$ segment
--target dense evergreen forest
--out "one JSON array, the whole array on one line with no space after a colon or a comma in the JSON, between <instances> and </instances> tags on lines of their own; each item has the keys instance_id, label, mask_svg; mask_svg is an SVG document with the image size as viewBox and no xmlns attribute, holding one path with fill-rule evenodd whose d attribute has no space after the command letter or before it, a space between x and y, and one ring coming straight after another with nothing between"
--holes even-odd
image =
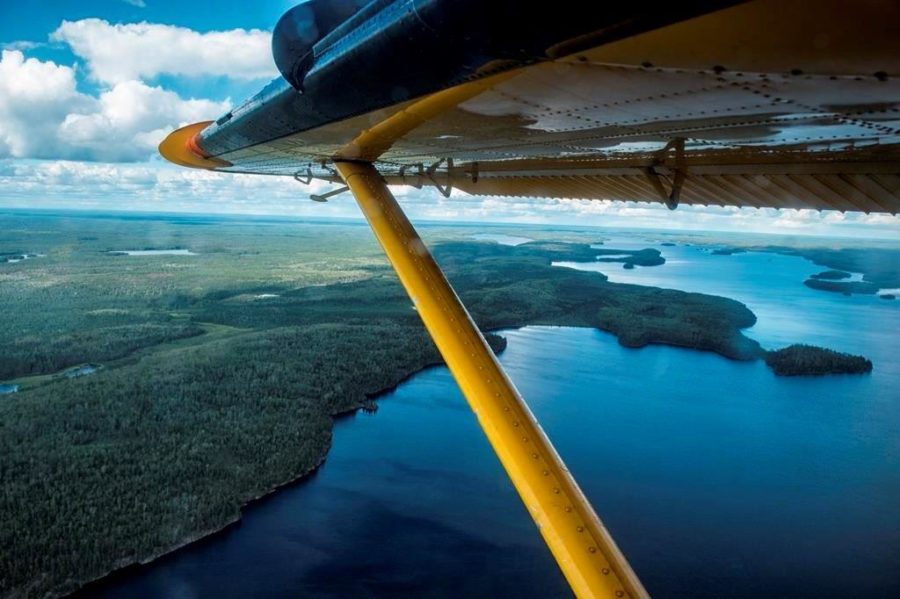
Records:
<instances>
[{"instance_id":1,"label":"dense evergreen forest","mask_svg":"<svg viewBox=\"0 0 900 599\"><path fill-rule=\"evenodd\" d=\"M202 334L205 329L192 323L162 322L111 326L65 333L48 339L37 336L27 336L0 342L0 354L5 358L0 364L0 379L8 379L33 374L39 374L58 371L65 367L90 360L107 361L125 356L141 348Z\"/></svg>"},{"instance_id":2,"label":"dense evergreen forest","mask_svg":"<svg viewBox=\"0 0 900 599\"><path fill-rule=\"evenodd\" d=\"M872 362L866 358L808 345L796 344L779 350L765 353L765 361L778 375L787 376L837 374L859 374L871 372L872 368Z\"/></svg>"},{"instance_id":3,"label":"dense evergreen forest","mask_svg":"<svg viewBox=\"0 0 900 599\"><path fill-rule=\"evenodd\" d=\"M0 215L0 253L35 255L25 261L0 264L0 381L19 384L19 393L0 396L0 596L33 597L63 593L119 567L153 557L238 519L242 504L314 469L328 453L333 417L356 408L439 358L412 306L364 225L343 223L305 224L263 219ZM592 249L590 239L540 240L514 247L468 241L465 234L428 229L438 259L483 329L542 324L596 327L614 334L628 348L661 343L711 351L739 361L766 357L777 373L782 353L767 354L741 331L755 323L755 315L741 303L721 297L608 282L604 275L550 266L553 261L610 259L603 256L629 254L621 263L642 267L665 262L657 250ZM195 255L122 256L110 252L188 247ZM69 379L59 373L86 361L104 366L92 374ZM503 340L493 336L492 346L502 348Z\"/></svg>"}]
</instances>

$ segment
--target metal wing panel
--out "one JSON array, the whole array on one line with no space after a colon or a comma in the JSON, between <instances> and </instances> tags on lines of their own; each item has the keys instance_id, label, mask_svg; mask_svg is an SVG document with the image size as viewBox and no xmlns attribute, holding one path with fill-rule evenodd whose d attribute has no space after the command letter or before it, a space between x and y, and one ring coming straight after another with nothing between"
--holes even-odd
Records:
<instances>
[{"instance_id":1,"label":"metal wing panel","mask_svg":"<svg viewBox=\"0 0 900 599\"><path fill-rule=\"evenodd\" d=\"M802 0L762 0L719 11L551 61L536 64L462 86L214 156L234 165L220 170L286 175L303 174L339 181L328 165L334 158L378 160L379 169L394 183L448 185L473 194L491 195L663 201L666 191L678 186L680 203L787 208L808 208L897 213L900 170L900 36L892 35L886 23L900 23L900 4L866 0L856 3L826 1L813 10ZM683 144L682 169L666 149L673 143ZM376 132L396 120L404 121L387 139ZM359 155L361 139L369 140L368 154ZM274 91L282 104L287 90ZM685 180L674 186L676 172Z\"/></svg>"}]
</instances>

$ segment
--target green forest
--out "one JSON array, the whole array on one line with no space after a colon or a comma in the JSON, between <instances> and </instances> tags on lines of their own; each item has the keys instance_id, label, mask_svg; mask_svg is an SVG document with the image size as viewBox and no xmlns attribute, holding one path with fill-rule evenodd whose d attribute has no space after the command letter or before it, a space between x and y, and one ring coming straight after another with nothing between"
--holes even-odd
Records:
<instances>
[{"instance_id":1,"label":"green forest","mask_svg":"<svg viewBox=\"0 0 900 599\"><path fill-rule=\"evenodd\" d=\"M783 376L837 374L859 374L871 372L873 366L871 361L865 358L814 346L795 344L776 351L767 352L765 356L766 363L777 374Z\"/></svg>"},{"instance_id":2,"label":"green forest","mask_svg":"<svg viewBox=\"0 0 900 599\"><path fill-rule=\"evenodd\" d=\"M0 254L28 254L36 257L0 265L0 382L19 385L19 392L0 396L0 596L29 597L62 594L124 565L147 560L237 520L243 504L316 469L329 450L333 417L360 407L415 372L441 362L418 317L365 225L337 222L307 224L279 219L9 214L0 216ZM603 260L605 255L629 253L624 265L655 268L664 261L654 248L633 252L593 248L591 239L539 240L514 247L468 240L466 234L439 228L426 229L426 238L482 330L538 324L595 327L614 334L627 348L662 343L718 353L734 360L766 359L777 373L784 359L798 359L798 352L768 354L743 332L756 318L743 304L727 298L609 282L604 275L550 266L553 261ZM127 256L123 250L189 248L194 255ZM92 374L69 379L64 370L89 362L103 367ZM490 343L499 351L505 342L494 334Z\"/></svg>"}]
</instances>

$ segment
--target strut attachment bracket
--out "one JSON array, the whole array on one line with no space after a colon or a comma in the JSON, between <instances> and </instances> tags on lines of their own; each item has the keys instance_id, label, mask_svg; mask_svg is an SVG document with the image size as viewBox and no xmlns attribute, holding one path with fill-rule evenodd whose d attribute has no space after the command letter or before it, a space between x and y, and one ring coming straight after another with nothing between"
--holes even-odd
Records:
<instances>
[{"instance_id":1,"label":"strut attachment bracket","mask_svg":"<svg viewBox=\"0 0 900 599\"><path fill-rule=\"evenodd\" d=\"M684 148L685 140L682 136L673 139L662 149L656 155L652 163L644 169L645 175L664 203L671 210L675 210L678 206L682 188L687 175L687 169L684 158ZM674 168L670 168L673 174L669 190L667 190L663 182L664 175L657 172L656 167L665 166L667 155L674 149Z\"/></svg>"}]
</instances>

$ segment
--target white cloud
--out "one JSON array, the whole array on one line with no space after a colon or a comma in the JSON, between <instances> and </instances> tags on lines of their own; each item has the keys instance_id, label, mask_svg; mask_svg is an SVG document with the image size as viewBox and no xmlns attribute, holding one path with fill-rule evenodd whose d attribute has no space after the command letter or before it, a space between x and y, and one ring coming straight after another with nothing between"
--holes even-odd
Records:
<instances>
[{"instance_id":1,"label":"white cloud","mask_svg":"<svg viewBox=\"0 0 900 599\"><path fill-rule=\"evenodd\" d=\"M35 49L40 47L44 45L44 44L32 41L25 40L16 41L10 42L3 44L2 49L5 50L13 50L26 51Z\"/></svg>"},{"instance_id":2,"label":"white cloud","mask_svg":"<svg viewBox=\"0 0 900 599\"><path fill-rule=\"evenodd\" d=\"M207 100L183 99L173 92L157 87L151 87L139 81L125 81L102 93L95 105L95 110L88 113L73 113L66 116L59 129L61 139L73 147L85 152L94 159L115 161L142 160L154 154L159 143L173 126L199 121L227 111L230 107L228 102L218 103Z\"/></svg>"},{"instance_id":3,"label":"white cloud","mask_svg":"<svg viewBox=\"0 0 900 599\"><path fill-rule=\"evenodd\" d=\"M34 156L59 155L54 147L58 142L57 130L59 125L71 111L86 110L92 106L94 100L76 91L75 72L73 68L31 58L26 60L20 51L4 50L0 59L0 156Z\"/></svg>"},{"instance_id":4,"label":"white cloud","mask_svg":"<svg viewBox=\"0 0 900 599\"><path fill-rule=\"evenodd\" d=\"M146 4L144 0L121 0L124 2L133 6L141 8L145 8Z\"/></svg>"},{"instance_id":5,"label":"white cloud","mask_svg":"<svg viewBox=\"0 0 900 599\"><path fill-rule=\"evenodd\" d=\"M230 102L215 102L207 100L183 99L173 92L138 81L122 81L95 97L77 91L74 68L28 58L18 51L3 51L0 61L0 157L35 158L61 158L112 161L129 161L144 160L154 155L159 142L174 127L218 115L230 109Z\"/></svg>"},{"instance_id":6,"label":"white cloud","mask_svg":"<svg viewBox=\"0 0 900 599\"><path fill-rule=\"evenodd\" d=\"M277 74L271 54L271 33L256 29L250 30L240 29L202 33L186 28L152 23L112 24L104 20L93 18L71 22L66 20L51 35L52 40L66 42L75 54L86 61L90 76L101 83L113 84L129 80L153 78L161 74L195 76L222 76L239 79L271 78Z\"/></svg>"},{"instance_id":7,"label":"white cloud","mask_svg":"<svg viewBox=\"0 0 900 599\"><path fill-rule=\"evenodd\" d=\"M147 79L162 74L209 76L225 76L241 79L268 77L276 73L271 58L269 33L258 30L241 30L201 33L180 27L146 23L113 25L98 18L71 22L64 21L51 36L51 40L68 44L75 55L82 58L88 73L101 84L99 93L87 94L78 89L78 67L25 57L23 52L33 48L32 42L14 42L4 49L0 61L0 157L86 160L115 162L145 160L155 155L158 143L176 126L216 117L231 108L230 100L219 102L203 99L184 99L176 93L147 83Z\"/></svg>"}]
</instances>

